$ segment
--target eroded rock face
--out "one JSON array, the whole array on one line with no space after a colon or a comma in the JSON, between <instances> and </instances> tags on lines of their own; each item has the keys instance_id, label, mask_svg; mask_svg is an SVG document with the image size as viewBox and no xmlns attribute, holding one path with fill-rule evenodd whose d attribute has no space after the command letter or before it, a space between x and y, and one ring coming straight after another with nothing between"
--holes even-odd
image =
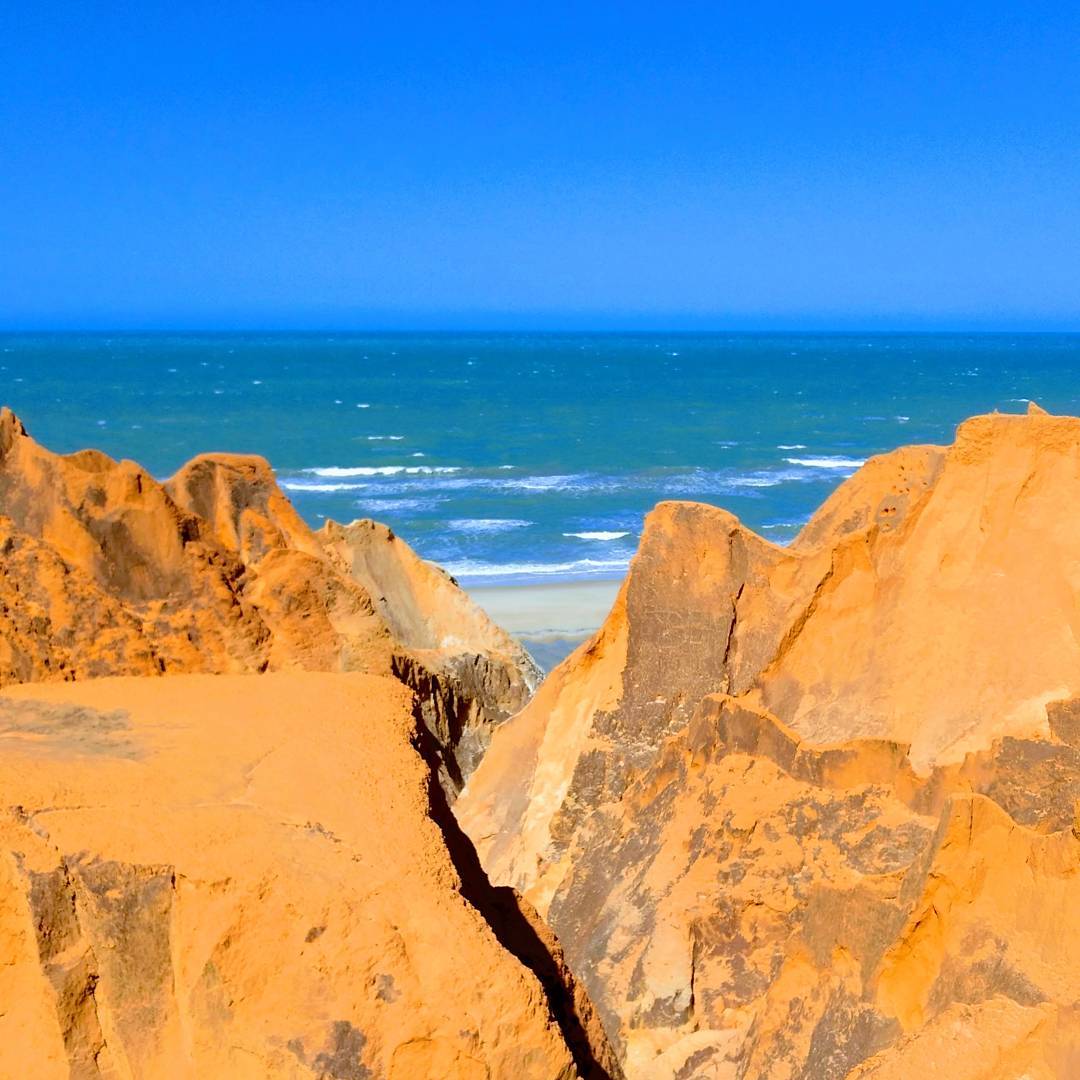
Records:
<instances>
[{"instance_id":1,"label":"eroded rock face","mask_svg":"<svg viewBox=\"0 0 1080 1080\"><path fill-rule=\"evenodd\" d=\"M127 678L16 687L0 696L0 945L0 1075L16 1077L218 1077L360 1078L605 1077L611 1056L585 994L569 977L554 938L507 889L495 890L485 880L418 748L431 736L416 723L408 690L394 680L364 675L289 673L260 676L178 676L171 680Z\"/></svg>"},{"instance_id":2,"label":"eroded rock face","mask_svg":"<svg viewBox=\"0 0 1080 1080\"><path fill-rule=\"evenodd\" d=\"M527 652L481 610L443 569L422 559L387 527L365 519L345 526L328 521L319 535L324 547L372 599L395 639L409 651L395 661L405 682L416 689L425 724L441 744L453 746L456 784L473 771L489 744L493 728L524 707L543 676Z\"/></svg>"},{"instance_id":3,"label":"eroded rock face","mask_svg":"<svg viewBox=\"0 0 1080 1080\"><path fill-rule=\"evenodd\" d=\"M417 690L425 721L439 742L441 778L455 793L484 750L492 728L527 702L538 675L524 651L498 630L448 577L425 563L386 529L365 521L312 533L279 489L267 461L251 456L215 455L197 457L163 485L131 461L116 462L95 450L59 457L38 446L10 410L0 410L0 684L125 674L232 673L297 669L392 674Z\"/></svg>"},{"instance_id":4,"label":"eroded rock face","mask_svg":"<svg viewBox=\"0 0 1080 1080\"><path fill-rule=\"evenodd\" d=\"M871 461L829 499L790 548L775 548L721 510L694 504L664 503L651 514L627 581L603 630L551 674L527 709L502 728L455 809L493 881L519 888L558 934L572 968L585 983L631 1077L791 1077L916 1076L931 1063L958 1077L1068 1076L1079 1067L1074 960L1050 943L1069 928L1080 849L1073 810L1080 780L1075 698L1079 697L1080 518L1068 510L1080 494L1080 421L1032 409L1027 416L982 416L961 425L953 447L912 447ZM957 1022L979 1035L953 1039Z\"/></svg>"}]
</instances>

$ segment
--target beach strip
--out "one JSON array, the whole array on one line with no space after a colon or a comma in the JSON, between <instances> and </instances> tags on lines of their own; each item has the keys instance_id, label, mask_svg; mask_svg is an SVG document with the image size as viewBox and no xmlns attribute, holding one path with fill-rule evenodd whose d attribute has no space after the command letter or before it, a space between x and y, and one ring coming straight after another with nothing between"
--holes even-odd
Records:
<instances>
[{"instance_id":1,"label":"beach strip","mask_svg":"<svg viewBox=\"0 0 1080 1080\"><path fill-rule=\"evenodd\" d=\"M494 621L523 643L543 670L548 671L575 648L599 629L611 608L622 583L617 580L589 580L498 586L465 586L470 595Z\"/></svg>"}]
</instances>

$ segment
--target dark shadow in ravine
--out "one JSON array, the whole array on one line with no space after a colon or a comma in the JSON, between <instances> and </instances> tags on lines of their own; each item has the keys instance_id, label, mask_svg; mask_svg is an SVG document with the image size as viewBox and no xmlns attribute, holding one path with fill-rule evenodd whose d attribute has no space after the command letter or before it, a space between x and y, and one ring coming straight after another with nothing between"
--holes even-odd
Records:
<instances>
[{"instance_id":1,"label":"dark shadow in ravine","mask_svg":"<svg viewBox=\"0 0 1080 1080\"><path fill-rule=\"evenodd\" d=\"M598 1020L593 1026L597 1034L591 1038L584 1025L575 1001L573 976L556 958L522 907L523 902L512 888L492 886L483 869L473 844L460 827L449 805L446 794L436 778L441 757L433 737L422 722L417 722L413 740L415 746L429 767L429 813L441 831L452 861L461 880L461 894L483 917L501 945L537 977L546 995L550 1012L560 1029L582 1080L622 1080L614 1052L602 1033Z\"/></svg>"}]
</instances>

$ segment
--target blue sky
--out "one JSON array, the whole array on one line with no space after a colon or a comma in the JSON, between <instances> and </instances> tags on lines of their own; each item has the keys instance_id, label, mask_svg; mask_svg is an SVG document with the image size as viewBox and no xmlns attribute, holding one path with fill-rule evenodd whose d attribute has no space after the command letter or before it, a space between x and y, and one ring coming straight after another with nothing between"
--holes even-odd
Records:
<instances>
[{"instance_id":1,"label":"blue sky","mask_svg":"<svg viewBox=\"0 0 1080 1080\"><path fill-rule=\"evenodd\" d=\"M35 4L13 0L0 11L0 327L407 328L1080 328L1080 5L1030 3L452 4Z\"/></svg>"}]
</instances>

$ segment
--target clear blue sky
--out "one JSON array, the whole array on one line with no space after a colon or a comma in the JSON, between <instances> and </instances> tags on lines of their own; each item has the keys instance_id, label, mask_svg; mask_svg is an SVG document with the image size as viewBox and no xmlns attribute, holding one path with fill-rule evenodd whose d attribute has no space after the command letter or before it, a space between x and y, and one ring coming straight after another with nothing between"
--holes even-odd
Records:
<instances>
[{"instance_id":1,"label":"clear blue sky","mask_svg":"<svg viewBox=\"0 0 1080 1080\"><path fill-rule=\"evenodd\" d=\"M0 327L654 328L1080 328L1080 6L1075 3L510 3L57 3L8 0L0 14Z\"/></svg>"}]
</instances>

